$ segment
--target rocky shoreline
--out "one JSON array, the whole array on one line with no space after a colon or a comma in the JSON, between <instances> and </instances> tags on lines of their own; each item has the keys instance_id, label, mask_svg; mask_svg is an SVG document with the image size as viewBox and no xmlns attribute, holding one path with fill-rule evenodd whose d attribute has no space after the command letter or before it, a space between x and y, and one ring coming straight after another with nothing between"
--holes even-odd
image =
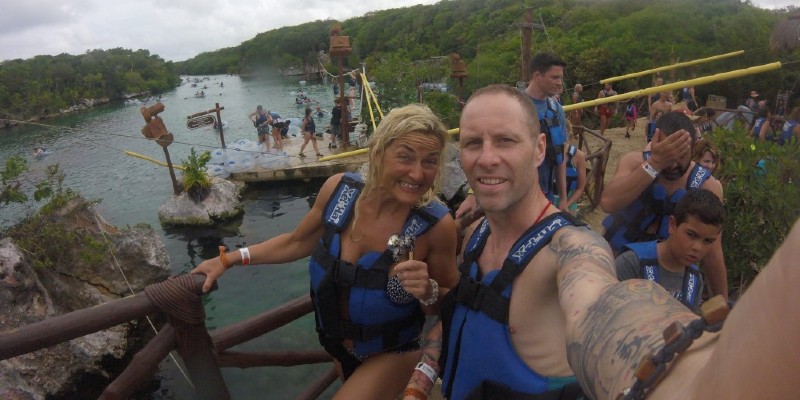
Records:
<instances>
[{"instance_id":1,"label":"rocky shoreline","mask_svg":"<svg viewBox=\"0 0 800 400\"><path fill-rule=\"evenodd\" d=\"M96 99L84 99L79 103L64 109L59 109L58 113L48 113L46 109L42 114L28 118L23 121L16 120L2 119L0 117L0 129L10 128L27 122L36 122L76 112L90 109L96 106L109 103L111 100L107 97Z\"/></svg>"}]
</instances>

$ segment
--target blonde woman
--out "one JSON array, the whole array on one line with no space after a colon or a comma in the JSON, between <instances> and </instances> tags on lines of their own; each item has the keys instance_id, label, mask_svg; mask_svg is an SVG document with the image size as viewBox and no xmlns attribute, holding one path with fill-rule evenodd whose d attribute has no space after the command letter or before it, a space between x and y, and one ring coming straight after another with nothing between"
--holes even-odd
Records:
<instances>
[{"instance_id":1,"label":"blonde woman","mask_svg":"<svg viewBox=\"0 0 800 400\"><path fill-rule=\"evenodd\" d=\"M370 139L368 148L370 161L364 177L351 173L334 175L324 183L311 210L294 230L250 247L204 261L191 272L207 274L204 291L233 264L280 264L310 256L311 292L321 344L334 358L344 382L334 399L395 399L402 391L420 357L420 336L424 314L436 314L442 293L456 284L456 228L447 208L435 198L440 186L444 148L448 136L442 123L425 105L411 105L390 111ZM402 250L397 246L387 246L390 241L414 244Z\"/></svg>"}]
</instances>

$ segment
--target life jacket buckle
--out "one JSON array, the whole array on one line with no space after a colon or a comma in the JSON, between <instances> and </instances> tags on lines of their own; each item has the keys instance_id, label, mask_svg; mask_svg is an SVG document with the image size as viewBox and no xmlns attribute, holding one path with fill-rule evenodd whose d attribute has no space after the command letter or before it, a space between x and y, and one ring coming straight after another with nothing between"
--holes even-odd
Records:
<instances>
[{"instance_id":1,"label":"life jacket buckle","mask_svg":"<svg viewBox=\"0 0 800 400\"><path fill-rule=\"evenodd\" d=\"M358 274L359 267L355 265L346 261L336 260L335 262L334 260L332 279L335 283L347 286L352 286L355 284Z\"/></svg>"}]
</instances>

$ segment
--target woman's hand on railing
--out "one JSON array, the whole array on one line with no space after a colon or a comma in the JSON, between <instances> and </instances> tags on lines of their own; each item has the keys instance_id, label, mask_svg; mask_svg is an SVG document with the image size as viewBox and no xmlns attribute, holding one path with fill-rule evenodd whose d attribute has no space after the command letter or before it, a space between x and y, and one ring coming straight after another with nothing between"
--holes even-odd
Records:
<instances>
[{"instance_id":1,"label":"woman's hand on railing","mask_svg":"<svg viewBox=\"0 0 800 400\"><path fill-rule=\"evenodd\" d=\"M208 293L211 289L214 283L225 271L227 269L225 260L223 260L224 255L222 255L224 250L221 250L221 256L205 260L190 272L192 274L202 274L206 275L206 279L202 289L203 293Z\"/></svg>"}]
</instances>

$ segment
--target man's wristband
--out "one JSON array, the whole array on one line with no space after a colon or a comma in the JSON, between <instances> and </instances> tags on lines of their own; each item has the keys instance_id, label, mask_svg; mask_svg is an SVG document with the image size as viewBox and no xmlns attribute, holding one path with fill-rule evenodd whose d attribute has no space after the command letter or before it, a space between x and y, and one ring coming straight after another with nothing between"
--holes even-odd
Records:
<instances>
[{"instance_id":1,"label":"man's wristband","mask_svg":"<svg viewBox=\"0 0 800 400\"><path fill-rule=\"evenodd\" d=\"M415 370L422 372L426 377L430 380L431 384L435 383L438 376L435 370L427 364L423 362L419 362L415 368Z\"/></svg>"},{"instance_id":2,"label":"man's wristband","mask_svg":"<svg viewBox=\"0 0 800 400\"><path fill-rule=\"evenodd\" d=\"M654 168L646 161L642 164L642 168L651 178L655 179L658 176L659 172Z\"/></svg>"}]
</instances>

